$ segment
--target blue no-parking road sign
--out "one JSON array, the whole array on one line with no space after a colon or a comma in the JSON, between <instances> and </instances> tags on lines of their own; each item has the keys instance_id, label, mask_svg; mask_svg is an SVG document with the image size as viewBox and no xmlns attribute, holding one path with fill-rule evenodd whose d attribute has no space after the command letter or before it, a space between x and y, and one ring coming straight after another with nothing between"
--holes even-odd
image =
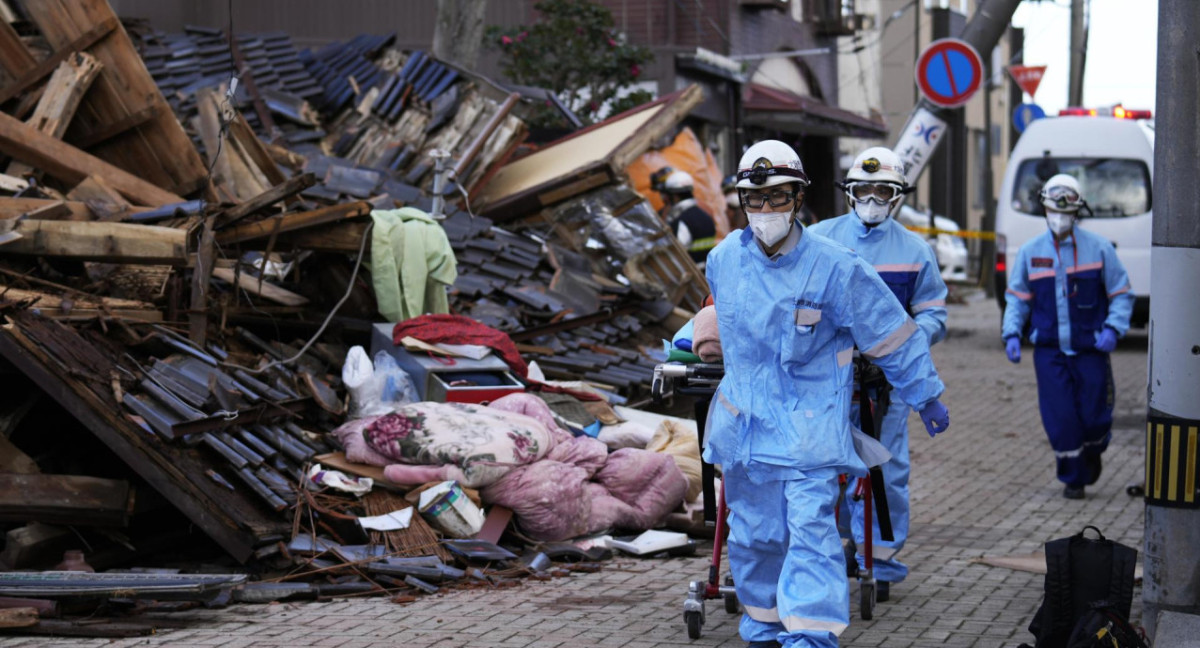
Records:
<instances>
[{"instance_id":1,"label":"blue no-parking road sign","mask_svg":"<svg viewBox=\"0 0 1200 648\"><path fill-rule=\"evenodd\" d=\"M1032 121L1045 117L1045 112L1039 105L1032 103L1021 103L1015 109L1012 118L1013 124L1018 132L1021 134Z\"/></svg>"},{"instance_id":2,"label":"blue no-parking road sign","mask_svg":"<svg viewBox=\"0 0 1200 648\"><path fill-rule=\"evenodd\" d=\"M915 70L916 81L923 95L930 101L939 106L951 108L965 104L981 86L983 77L982 63L978 53L969 43L958 39L946 38L932 42L919 56Z\"/></svg>"}]
</instances>

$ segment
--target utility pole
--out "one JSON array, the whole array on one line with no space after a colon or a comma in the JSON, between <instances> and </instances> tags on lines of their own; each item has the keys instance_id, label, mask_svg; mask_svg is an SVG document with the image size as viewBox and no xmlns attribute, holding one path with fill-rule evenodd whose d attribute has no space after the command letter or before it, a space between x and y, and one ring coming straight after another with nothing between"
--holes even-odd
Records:
<instances>
[{"instance_id":1,"label":"utility pole","mask_svg":"<svg viewBox=\"0 0 1200 648\"><path fill-rule=\"evenodd\" d=\"M1200 399L1196 399L1200 370L1200 304L1194 297L1200 293L1200 183L1195 182L1195 170L1200 159L1200 114L1196 109L1200 94L1200 63L1195 44L1200 41L1200 4L1194 0L1159 0L1157 81L1154 193L1155 198L1151 258L1151 296L1146 454L1143 623L1153 640L1161 612L1200 615L1200 581L1196 577L1196 548L1200 546L1200 493L1197 480L1200 469Z\"/></svg>"},{"instance_id":2,"label":"utility pole","mask_svg":"<svg viewBox=\"0 0 1200 648\"><path fill-rule=\"evenodd\" d=\"M1087 44L1087 28L1085 22L1085 3L1090 0L1072 0L1071 5L1069 46L1070 50L1069 65L1069 81L1068 106L1083 106L1083 81Z\"/></svg>"},{"instance_id":3,"label":"utility pole","mask_svg":"<svg viewBox=\"0 0 1200 648\"><path fill-rule=\"evenodd\" d=\"M953 110L960 108L942 108L922 97L913 110L900 136L900 140L892 147L904 162L908 183L914 186L943 137L929 137L929 133L944 133ZM959 38L972 46L986 61L1003 34L1021 0L989 0L979 3L977 11L966 24Z\"/></svg>"}]
</instances>

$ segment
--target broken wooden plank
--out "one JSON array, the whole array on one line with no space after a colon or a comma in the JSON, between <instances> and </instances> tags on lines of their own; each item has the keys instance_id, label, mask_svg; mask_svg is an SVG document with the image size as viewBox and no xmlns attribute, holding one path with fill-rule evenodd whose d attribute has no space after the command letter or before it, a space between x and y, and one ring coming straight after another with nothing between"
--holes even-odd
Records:
<instances>
[{"instance_id":1,"label":"broken wooden plank","mask_svg":"<svg viewBox=\"0 0 1200 648\"><path fill-rule=\"evenodd\" d=\"M187 232L181 229L123 223L58 221L21 219L15 223L13 230L23 236L21 240L5 245L2 252L11 253L72 258L82 260L137 264L158 264L184 266L189 263L186 252Z\"/></svg>"},{"instance_id":2,"label":"broken wooden plank","mask_svg":"<svg viewBox=\"0 0 1200 648\"><path fill-rule=\"evenodd\" d=\"M37 66L37 60L29 51L10 23L5 20L0 20L0 64L13 80Z\"/></svg>"},{"instance_id":3,"label":"broken wooden plank","mask_svg":"<svg viewBox=\"0 0 1200 648\"><path fill-rule=\"evenodd\" d=\"M126 526L133 508L133 492L128 481L73 475L18 474L0 474L0 520L25 522L34 521L53 524Z\"/></svg>"},{"instance_id":4,"label":"broken wooden plank","mask_svg":"<svg viewBox=\"0 0 1200 648\"><path fill-rule=\"evenodd\" d=\"M101 178L97 176L89 176L67 193L67 197L73 200L85 203L96 216L99 221L116 221L123 220L132 210L133 206Z\"/></svg>"},{"instance_id":5,"label":"broken wooden plank","mask_svg":"<svg viewBox=\"0 0 1200 648\"><path fill-rule=\"evenodd\" d=\"M216 237L218 242L223 245L238 243L317 226L357 217L368 215L372 209L371 203L363 201L330 206L311 211L283 214L220 232ZM355 250L359 247L356 241Z\"/></svg>"},{"instance_id":6,"label":"broken wooden plank","mask_svg":"<svg viewBox=\"0 0 1200 648\"><path fill-rule=\"evenodd\" d=\"M309 300L302 296L265 281L260 282L258 278L249 276L244 273L238 273L232 268L216 268L212 272L213 276L231 284L235 284L240 288L250 293L278 303L290 306L297 306L307 304Z\"/></svg>"},{"instance_id":7,"label":"broken wooden plank","mask_svg":"<svg viewBox=\"0 0 1200 648\"><path fill-rule=\"evenodd\" d=\"M317 179L313 173L303 173L269 189L261 194L227 210L220 217L220 226L216 229L223 229L253 213L299 193L315 184Z\"/></svg>"},{"instance_id":8,"label":"broken wooden plank","mask_svg":"<svg viewBox=\"0 0 1200 648\"><path fill-rule=\"evenodd\" d=\"M237 142L243 149L247 155L247 160L261 172L266 178L269 186L279 185L285 182L286 178L276 165L262 142L253 131L240 112L234 111L234 117L229 124L229 134L231 141ZM296 202L295 200L288 200L289 204Z\"/></svg>"},{"instance_id":9,"label":"broken wooden plank","mask_svg":"<svg viewBox=\"0 0 1200 648\"><path fill-rule=\"evenodd\" d=\"M54 138L61 138L74 115L83 96L100 71L101 65L95 58L85 52L78 52L61 62L52 75L43 93L33 114L27 121L29 125ZM24 176L36 172L32 167L19 161L13 161L6 170L9 175Z\"/></svg>"},{"instance_id":10,"label":"broken wooden plank","mask_svg":"<svg viewBox=\"0 0 1200 648\"><path fill-rule=\"evenodd\" d=\"M15 288L11 286L0 286L0 301L22 302L27 301L42 314L53 319L92 319L96 317L109 317L159 323L163 318L161 310L152 304L135 300L93 296L64 296L38 291Z\"/></svg>"},{"instance_id":11,"label":"broken wooden plank","mask_svg":"<svg viewBox=\"0 0 1200 648\"><path fill-rule=\"evenodd\" d=\"M85 98L64 139L68 142L78 141L150 106L159 106L163 108L154 119L104 142L90 151L97 157L142 178L147 182L181 196L202 188L206 184L207 171L189 138L170 109L125 30L118 22L110 34L85 49L105 66ZM23 4L24 11L55 51L60 51L93 28L117 17L107 0L40 0Z\"/></svg>"},{"instance_id":12,"label":"broken wooden plank","mask_svg":"<svg viewBox=\"0 0 1200 648\"><path fill-rule=\"evenodd\" d=\"M74 201L67 201L33 198L0 197L0 220L22 217L49 220L60 220L85 221L94 219L94 214L85 203Z\"/></svg>"},{"instance_id":13,"label":"broken wooden plank","mask_svg":"<svg viewBox=\"0 0 1200 648\"><path fill-rule=\"evenodd\" d=\"M4 608L0 609L0 628L23 628L37 625L40 621L37 609L32 607L16 607L14 608Z\"/></svg>"},{"instance_id":14,"label":"broken wooden plank","mask_svg":"<svg viewBox=\"0 0 1200 648\"><path fill-rule=\"evenodd\" d=\"M151 206L180 202L184 199L101 159L45 134L6 114L0 112L0 151L69 183L77 183L90 175L102 176L108 184L134 203ZM185 146L195 152L189 140Z\"/></svg>"},{"instance_id":15,"label":"broken wooden plank","mask_svg":"<svg viewBox=\"0 0 1200 648\"><path fill-rule=\"evenodd\" d=\"M33 115L27 122L32 126L42 132L57 138L61 138L85 93L101 70L101 64L92 56L84 52L78 52L61 62L52 75Z\"/></svg>"},{"instance_id":16,"label":"broken wooden plank","mask_svg":"<svg viewBox=\"0 0 1200 648\"><path fill-rule=\"evenodd\" d=\"M31 86L55 71L59 64L75 53L85 50L110 33L119 26L119 21L113 16L98 23L72 40L56 47L55 52L31 69L23 73L12 83L0 90L0 104L23 92Z\"/></svg>"}]
</instances>

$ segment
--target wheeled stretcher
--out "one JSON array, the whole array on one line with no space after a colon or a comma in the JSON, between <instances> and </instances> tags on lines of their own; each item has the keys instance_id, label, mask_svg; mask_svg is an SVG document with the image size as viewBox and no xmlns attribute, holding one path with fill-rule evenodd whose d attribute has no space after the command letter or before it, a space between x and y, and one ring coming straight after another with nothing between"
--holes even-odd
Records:
<instances>
[{"instance_id":1,"label":"wheeled stretcher","mask_svg":"<svg viewBox=\"0 0 1200 648\"><path fill-rule=\"evenodd\" d=\"M714 545L707 580L690 581L684 604L684 618L689 638L700 639L705 621L705 600L722 599L726 613L736 614L741 611L731 574L721 578L721 556L728 531L723 482L720 490L716 491L714 466L702 461L702 482L705 525L714 526ZM697 423L698 441L703 449L707 413L717 388L724 375L724 365L719 363L687 363L669 362L656 366L651 388L652 397L657 403L676 393L695 397L693 412ZM888 404L890 387L880 370L859 357L856 351L854 372L856 391L860 396L861 421L865 432L877 439ZM891 525L888 517L881 470L874 468L869 476L857 480L851 496L865 500L864 513L865 529L871 529L873 511L880 516L881 537L891 539ZM865 567L857 573L860 580L860 614L864 620L872 619L875 600L871 535L868 531L864 545Z\"/></svg>"}]
</instances>

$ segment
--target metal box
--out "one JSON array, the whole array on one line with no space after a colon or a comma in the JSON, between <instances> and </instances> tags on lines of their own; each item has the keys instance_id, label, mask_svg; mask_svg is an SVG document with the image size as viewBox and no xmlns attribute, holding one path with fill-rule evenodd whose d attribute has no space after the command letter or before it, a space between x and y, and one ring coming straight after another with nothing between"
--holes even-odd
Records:
<instances>
[{"instance_id":1,"label":"metal box","mask_svg":"<svg viewBox=\"0 0 1200 648\"><path fill-rule=\"evenodd\" d=\"M511 373L507 364L494 353L481 359L434 357L413 353L393 343L392 333L395 323L378 323L373 326L371 345L371 358L380 351L387 351L412 379L420 399L425 401L477 403L494 400L508 394L524 391L524 385Z\"/></svg>"}]
</instances>

